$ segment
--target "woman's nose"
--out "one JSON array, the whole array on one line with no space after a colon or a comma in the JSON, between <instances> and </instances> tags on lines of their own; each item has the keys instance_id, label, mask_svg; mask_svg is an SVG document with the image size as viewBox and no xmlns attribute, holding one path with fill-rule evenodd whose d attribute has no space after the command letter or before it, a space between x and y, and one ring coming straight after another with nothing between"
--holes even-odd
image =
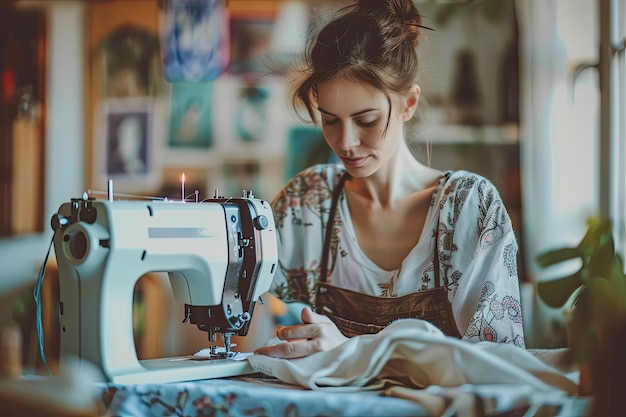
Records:
<instances>
[{"instance_id":1,"label":"woman's nose","mask_svg":"<svg viewBox=\"0 0 626 417\"><path fill-rule=\"evenodd\" d=\"M348 123L345 123L340 133L340 136L338 141L338 145L340 149L344 150L348 150L352 148L356 147L360 145L360 140L358 136L358 132Z\"/></svg>"}]
</instances>

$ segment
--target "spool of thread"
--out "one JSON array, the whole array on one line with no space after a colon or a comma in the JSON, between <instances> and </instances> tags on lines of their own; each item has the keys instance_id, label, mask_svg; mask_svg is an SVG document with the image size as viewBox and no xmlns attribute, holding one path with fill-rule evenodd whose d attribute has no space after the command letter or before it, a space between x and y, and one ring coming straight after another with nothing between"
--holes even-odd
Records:
<instances>
[{"instance_id":1,"label":"spool of thread","mask_svg":"<svg viewBox=\"0 0 626 417\"><path fill-rule=\"evenodd\" d=\"M17 326L8 326L2 330L0 338L0 378L17 378L21 376L23 372L22 367L22 340L20 331Z\"/></svg>"}]
</instances>

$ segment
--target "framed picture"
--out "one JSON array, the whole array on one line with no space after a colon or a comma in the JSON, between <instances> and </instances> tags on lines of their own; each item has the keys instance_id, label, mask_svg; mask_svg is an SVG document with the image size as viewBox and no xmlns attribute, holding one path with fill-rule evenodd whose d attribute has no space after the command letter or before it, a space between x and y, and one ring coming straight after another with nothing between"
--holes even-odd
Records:
<instances>
[{"instance_id":1,"label":"framed picture","mask_svg":"<svg viewBox=\"0 0 626 417\"><path fill-rule=\"evenodd\" d=\"M159 36L152 30L129 23L120 26L114 31L107 35L98 46L98 51L102 60L100 67L103 71L102 78L102 96L107 97L136 97L147 96L157 93L161 86L159 70L160 65L159 54Z\"/></svg>"},{"instance_id":2,"label":"framed picture","mask_svg":"<svg viewBox=\"0 0 626 417\"><path fill-rule=\"evenodd\" d=\"M115 112L108 112L106 121L107 133L106 137L107 157L107 176L130 175L145 175L148 171L149 167L148 154L148 142L150 114L146 111L140 110L135 111Z\"/></svg>"},{"instance_id":3,"label":"framed picture","mask_svg":"<svg viewBox=\"0 0 626 417\"><path fill-rule=\"evenodd\" d=\"M163 57L163 67L165 78L171 83L186 82L203 82L210 81L218 77L227 67L230 57L229 13L226 0L162 0L161 25L161 34Z\"/></svg>"},{"instance_id":4,"label":"framed picture","mask_svg":"<svg viewBox=\"0 0 626 417\"><path fill-rule=\"evenodd\" d=\"M269 40L273 23L271 20L247 20L234 18L236 19L231 20L233 43L232 60L230 66L230 72L237 74L264 73L270 72L264 61L269 50Z\"/></svg>"},{"instance_id":5,"label":"framed picture","mask_svg":"<svg viewBox=\"0 0 626 417\"><path fill-rule=\"evenodd\" d=\"M102 102L100 126L101 138L99 146L94 146L95 155L94 164L96 183L104 185L110 179L114 181L114 191L133 192L150 192L156 180L157 170L155 165L154 150L154 120L153 101L149 99L107 99Z\"/></svg>"},{"instance_id":6,"label":"framed picture","mask_svg":"<svg viewBox=\"0 0 626 417\"><path fill-rule=\"evenodd\" d=\"M172 83L171 106L168 143L171 148L198 148L207 149L212 147L213 143L212 120L213 106L212 83Z\"/></svg>"},{"instance_id":7,"label":"framed picture","mask_svg":"<svg viewBox=\"0 0 626 417\"><path fill-rule=\"evenodd\" d=\"M283 159L285 151L285 137L288 127L293 125L293 119L289 107L285 104L286 96L284 79L273 76L267 76L257 82L252 82L241 77L229 74L220 77L219 82L215 83L213 96L219 101L219 106L215 104L213 112L215 147L220 149L221 154L227 159L240 159L246 157L253 157L260 160Z\"/></svg>"},{"instance_id":8,"label":"framed picture","mask_svg":"<svg viewBox=\"0 0 626 417\"><path fill-rule=\"evenodd\" d=\"M236 106L233 118L233 123L237 138L241 141L245 143L267 140L269 127L268 122L270 109L269 106L272 92L268 87L260 84L242 85L238 92Z\"/></svg>"}]
</instances>

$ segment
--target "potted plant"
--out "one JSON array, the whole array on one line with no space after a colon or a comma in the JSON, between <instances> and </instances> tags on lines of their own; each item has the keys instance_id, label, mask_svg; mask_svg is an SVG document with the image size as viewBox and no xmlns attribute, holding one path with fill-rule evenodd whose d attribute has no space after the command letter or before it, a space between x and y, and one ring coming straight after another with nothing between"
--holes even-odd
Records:
<instances>
[{"instance_id":1,"label":"potted plant","mask_svg":"<svg viewBox=\"0 0 626 417\"><path fill-rule=\"evenodd\" d=\"M572 361L578 364L580 371L580 395L594 396L594 416L617 415L624 410L618 408L622 400L619 391L626 381L626 361L621 354L626 338L626 278L622 257L616 252L613 234L613 226L610 220L595 217L588 220L586 233L577 247L568 247L551 250L540 254L537 259L539 265L546 268L563 262L576 260L580 261L580 267L573 273L564 277L538 282L537 287L538 296L549 306L555 308L567 307L572 312L567 324L568 340Z\"/></svg>"}]
</instances>

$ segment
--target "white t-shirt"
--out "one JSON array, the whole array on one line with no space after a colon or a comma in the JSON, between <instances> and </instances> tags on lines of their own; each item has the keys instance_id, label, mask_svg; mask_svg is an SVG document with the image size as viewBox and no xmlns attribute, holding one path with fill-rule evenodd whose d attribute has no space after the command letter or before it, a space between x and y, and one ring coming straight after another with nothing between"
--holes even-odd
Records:
<instances>
[{"instance_id":1,"label":"white t-shirt","mask_svg":"<svg viewBox=\"0 0 626 417\"><path fill-rule=\"evenodd\" d=\"M446 288L459 332L465 340L504 342L524 346L523 330L517 270L518 245L507 213L498 192L491 182L476 174L465 171L449 171L444 174L435 190L420 238L397 270L389 271L382 269L366 256L358 245L345 195L341 194L334 224L337 233L333 235L328 267L330 284L379 297L397 297L435 287L433 260L436 234L439 239L440 284ZM279 240L279 265L272 287L272 292L285 301L298 301L314 305L316 285L320 277L320 266L326 225L328 220L333 190L344 170L341 165L325 164L311 167L296 175L281 191L272 203Z\"/></svg>"}]
</instances>

